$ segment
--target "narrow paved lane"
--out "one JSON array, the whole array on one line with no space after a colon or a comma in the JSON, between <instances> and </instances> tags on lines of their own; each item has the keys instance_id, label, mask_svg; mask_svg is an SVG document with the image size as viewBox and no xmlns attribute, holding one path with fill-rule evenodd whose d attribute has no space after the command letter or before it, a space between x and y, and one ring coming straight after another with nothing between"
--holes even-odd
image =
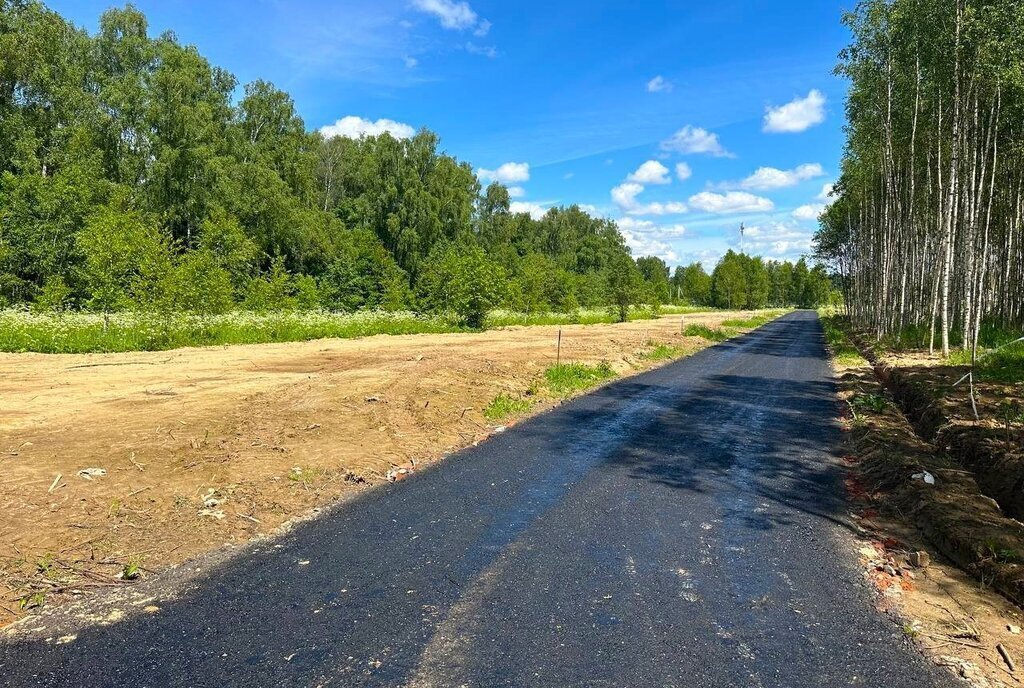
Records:
<instances>
[{"instance_id":1,"label":"narrow paved lane","mask_svg":"<svg viewBox=\"0 0 1024 688\"><path fill-rule=\"evenodd\" d=\"M796 312L742 337L660 369L621 381L521 425L389 489L375 490L286 536L204 575L179 599L160 601L161 612L78 632L76 640L62 644L39 641L0 645L0 682L7 685L114 686L721 686L946 686L954 682L914 653L895 625L878 614L858 572L841 502L838 469L830 452L838 440L835 397L819 323L814 313Z\"/></svg>"}]
</instances>

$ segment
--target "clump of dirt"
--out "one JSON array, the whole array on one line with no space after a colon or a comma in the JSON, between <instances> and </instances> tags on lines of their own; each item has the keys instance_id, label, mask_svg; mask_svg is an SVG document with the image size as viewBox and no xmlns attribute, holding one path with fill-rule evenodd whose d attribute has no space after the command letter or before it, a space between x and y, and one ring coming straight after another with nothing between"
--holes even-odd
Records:
<instances>
[{"instance_id":1,"label":"clump of dirt","mask_svg":"<svg viewBox=\"0 0 1024 688\"><path fill-rule=\"evenodd\" d=\"M72 355L0 354L0 625L30 608L126 583L228 543L240 543L273 531L299 516L373 486L397 479L455 450L480 441L496 430L482 412L498 394L528 400L534 414L561 402L539 384L544 370L555 362L561 328L561 360L595 364L606 360L618 374L630 374L654 365L646 354L653 344L670 344L684 355L709 345L707 339L683 336L679 315L655 320L612 325L510 328L470 334L387 336L296 343L197 348L145 353ZM709 313L683 316L683 322L713 326L750 313Z\"/></svg>"}]
</instances>

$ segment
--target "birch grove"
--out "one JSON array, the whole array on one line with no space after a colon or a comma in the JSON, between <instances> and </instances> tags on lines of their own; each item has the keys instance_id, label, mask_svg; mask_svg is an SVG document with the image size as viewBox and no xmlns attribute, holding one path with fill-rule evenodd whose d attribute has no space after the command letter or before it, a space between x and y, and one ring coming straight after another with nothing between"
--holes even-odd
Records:
<instances>
[{"instance_id":1,"label":"birch grove","mask_svg":"<svg viewBox=\"0 0 1024 688\"><path fill-rule=\"evenodd\" d=\"M846 306L853 322L880 337L900 336L948 355L952 346L976 352L987 328L1016 329L1024 328L1024 246L1021 227L1024 210L1024 3L1019 0L864 0L844 19L852 34L852 44L842 52L837 72L851 81L847 107L847 139L841 174L815 240L818 256L831 262L841 275Z\"/></svg>"}]
</instances>

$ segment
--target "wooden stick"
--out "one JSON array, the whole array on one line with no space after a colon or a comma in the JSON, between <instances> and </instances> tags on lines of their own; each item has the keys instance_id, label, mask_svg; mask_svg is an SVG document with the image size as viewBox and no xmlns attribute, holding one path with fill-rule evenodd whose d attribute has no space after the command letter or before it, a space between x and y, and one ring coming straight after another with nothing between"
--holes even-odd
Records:
<instances>
[{"instance_id":1,"label":"wooden stick","mask_svg":"<svg viewBox=\"0 0 1024 688\"><path fill-rule=\"evenodd\" d=\"M1015 671L1015 665L1013 661L1008 652L1002 644L997 644L996 648L1000 655L1007 665L1010 671L1013 672Z\"/></svg>"},{"instance_id":2,"label":"wooden stick","mask_svg":"<svg viewBox=\"0 0 1024 688\"><path fill-rule=\"evenodd\" d=\"M56 477L50 486L48 490L48 494L53 492L62 478L62 474L58 473Z\"/></svg>"},{"instance_id":3,"label":"wooden stick","mask_svg":"<svg viewBox=\"0 0 1024 688\"><path fill-rule=\"evenodd\" d=\"M130 453L129 461L139 470L144 472L144 465L139 463L135 459L135 452L134 451Z\"/></svg>"}]
</instances>

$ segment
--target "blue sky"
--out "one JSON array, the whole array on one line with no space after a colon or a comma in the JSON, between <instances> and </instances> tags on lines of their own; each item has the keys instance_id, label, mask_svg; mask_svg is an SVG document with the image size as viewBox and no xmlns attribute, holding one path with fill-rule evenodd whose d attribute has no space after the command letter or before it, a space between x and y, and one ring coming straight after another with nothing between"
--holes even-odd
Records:
<instances>
[{"instance_id":1,"label":"blue sky","mask_svg":"<svg viewBox=\"0 0 1024 688\"><path fill-rule=\"evenodd\" d=\"M263 77L291 94L308 127L349 135L386 128L399 135L424 126L440 134L444 150L473 164L483 179L500 178L516 190L516 208L537 213L553 205L574 203L618 221L635 255L659 255L673 265L702 259L709 268L726 249L739 246L739 223L747 227L744 244L749 252L792 259L808 251L824 186L835 179L842 148L844 82L832 74L838 52L848 39L839 17L852 0L770 0L558 2L463 0L136 0L149 19L152 36L169 29L244 82ZM93 32L109 0L50 0L47 5Z\"/></svg>"}]
</instances>

